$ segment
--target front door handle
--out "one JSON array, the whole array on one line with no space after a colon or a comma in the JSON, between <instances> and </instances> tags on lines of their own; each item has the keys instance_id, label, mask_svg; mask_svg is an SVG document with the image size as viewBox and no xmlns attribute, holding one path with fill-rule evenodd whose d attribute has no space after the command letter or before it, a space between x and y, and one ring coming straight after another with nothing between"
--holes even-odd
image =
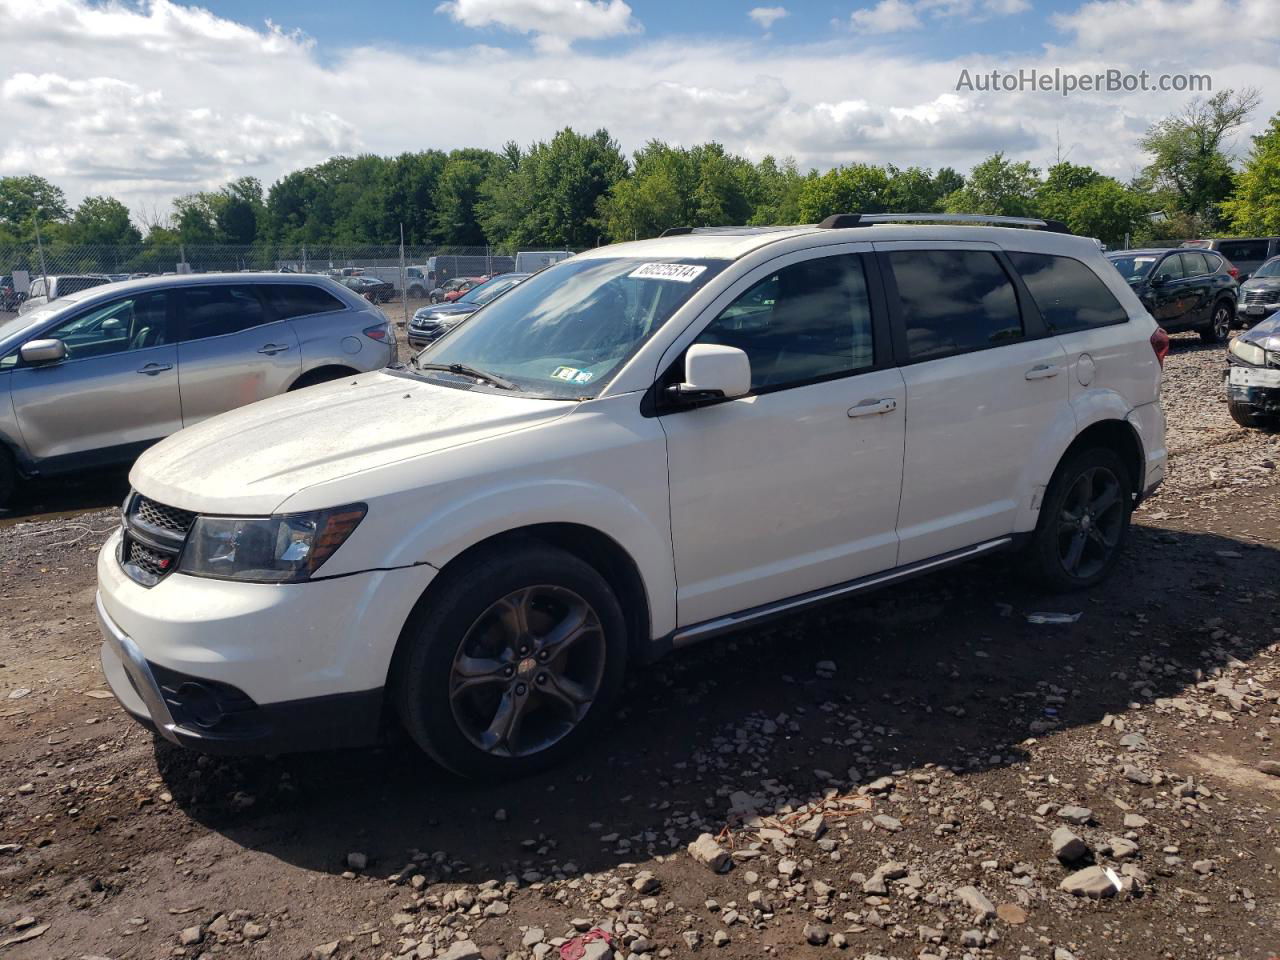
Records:
<instances>
[{"instance_id":1,"label":"front door handle","mask_svg":"<svg viewBox=\"0 0 1280 960\"><path fill-rule=\"evenodd\" d=\"M259 353L271 356L289 349L289 344L279 344L269 343L258 350Z\"/></svg>"},{"instance_id":2,"label":"front door handle","mask_svg":"<svg viewBox=\"0 0 1280 960\"><path fill-rule=\"evenodd\" d=\"M885 414L894 411L897 405L896 398L873 398L861 401L856 405L848 409L847 414L851 418Z\"/></svg>"},{"instance_id":3,"label":"front door handle","mask_svg":"<svg viewBox=\"0 0 1280 960\"><path fill-rule=\"evenodd\" d=\"M1025 380L1033 380L1051 378L1057 376L1061 368L1055 365L1044 364L1040 364L1027 371L1025 375Z\"/></svg>"},{"instance_id":4,"label":"front door handle","mask_svg":"<svg viewBox=\"0 0 1280 960\"><path fill-rule=\"evenodd\" d=\"M137 373L150 376L154 376L158 374L172 369L172 364L161 364L152 362L145 365L141 368L137 370Z\"/></svg>"}]
</instances>

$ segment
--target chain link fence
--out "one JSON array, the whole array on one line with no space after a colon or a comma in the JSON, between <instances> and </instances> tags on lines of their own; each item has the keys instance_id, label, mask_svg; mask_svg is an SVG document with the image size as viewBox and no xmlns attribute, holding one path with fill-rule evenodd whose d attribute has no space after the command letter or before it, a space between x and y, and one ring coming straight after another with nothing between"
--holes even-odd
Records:
<instances>
[{"instance_id":1,"label":"chain link fence","mask_svg":"<svg viewBox=\"0 0 1280 960\"><path fill-rule=\"evenodd\" d=\"M424 298L431 289L457 277L489 275L517 270L534 271L575 251L541 250L502 252L487 246L452 246L406 245L402 251L398 244L300 244L200 245L188 244L82 245L34 244L0 247L0 302L0 311L12 309L23 298L31 282L43 276L104 275L116 281L141 276L259 271L327 274L334 276L370 276L393 284L397 298L407 292L410 298Z\"/></svg>"}]
</instances>

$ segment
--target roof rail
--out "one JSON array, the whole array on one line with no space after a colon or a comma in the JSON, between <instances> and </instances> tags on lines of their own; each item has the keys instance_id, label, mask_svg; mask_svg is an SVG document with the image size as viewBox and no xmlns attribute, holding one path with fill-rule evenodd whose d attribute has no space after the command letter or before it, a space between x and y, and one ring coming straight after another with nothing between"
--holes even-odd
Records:
<instances>
[{"instance_id":1,"label":"roof rail","mask_svg":"<svg viewBox=\"0 0 1280 960\"><path fill-rule=\"evenodd\" d=\"M762 226L738 225L729 225L725 226L712 226L702 227L680 226L667 228L658 237L680 236L692 234L705 235L720 235L737 236L761 234L793 230L794 226L784 225Z\"/></svg>"},{"instance_id":2,"label":"roof rail","mask_svg":"<svg viewBox=\"0 0 1280 960\"><path fill-rule=\"evenodd\" d=\"M664 237L686 235L693 233L695 228L691 226L676 226L665 229L658 237Z\"/></svg>"},{"instance_id":3,"label":"roof rail","mask_svg":"<svg viewBox=\"0 0 1280 960\"><path fill-rule=\"evenodd\" d=\"M830 215L818 224L819 229L844 229L871 225L879 223L908 223L915 222L977 224L1024 227L1058 233L1071 234L1070 228L1061 220L997 215L929 213L893 213L871 214L844 213Z\"/></svg>"}]
</instances>

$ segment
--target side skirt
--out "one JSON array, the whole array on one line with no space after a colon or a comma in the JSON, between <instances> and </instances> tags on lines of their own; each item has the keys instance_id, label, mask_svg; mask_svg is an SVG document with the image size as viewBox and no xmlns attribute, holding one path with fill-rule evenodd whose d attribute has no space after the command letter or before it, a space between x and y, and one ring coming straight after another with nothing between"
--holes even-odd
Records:
<instances>
[{"instance_id":1,"label":"side skirt","mask_svg":"<svg viewBox=\"0 0 1280 960\"><path fill-rule=\"evenodd\" d=\"M861 592L887 586L977 557L1012 548L1027 536L1015 534L954 551L908 565L744 610L737 613L705 621L679 629L669 636L654 642L655 652L658 657L672 649L677 649L717 636L826 603L847 598Z\"/></svg>"}]
</instances>

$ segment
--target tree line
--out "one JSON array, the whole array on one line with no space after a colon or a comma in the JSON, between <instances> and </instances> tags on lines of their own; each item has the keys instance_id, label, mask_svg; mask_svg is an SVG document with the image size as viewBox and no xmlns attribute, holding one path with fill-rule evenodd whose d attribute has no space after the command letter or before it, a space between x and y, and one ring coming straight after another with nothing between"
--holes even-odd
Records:
<instances>
[{"instance_id":1,"label":"tree line","mask_svg":"<svg viewBox=\"0 0 1280 960\"><path fill-rule=\"evenodd\" d=\"M141 230L124 204L110 196L90 196L72 208L61 189L38 175L0 177L0 246L32 243L38 225L45 244L137 244L169 249L179 244L387 244L403 239L414 245L490 245L503 251L534 247L582 247L654 236L670 226L761 225L812 222L837 212L954 212L1050 217L1065 221L1075 233L1099 238L1112 247L1225 233L1280 233L1280 113L1254 141L1239 170L1230 153L1232 134L1247 122L1261 99L1256 89L1199 98L1149 127L1139 144L1151 161L1127 183L1059 156L1045 171L998 151L967 171L862 163L802 172L793 160L768 156L754 163L713 141L685 148L654 139L628 157L605 129L586 134L567 128L526 148L510 142L500 151L470 148L408 152L395 156L340 156L284 176L266 189L255 177L240 177L217 189L177 197L169 213L142 218Z\"/></svg>"}]
</instances>

